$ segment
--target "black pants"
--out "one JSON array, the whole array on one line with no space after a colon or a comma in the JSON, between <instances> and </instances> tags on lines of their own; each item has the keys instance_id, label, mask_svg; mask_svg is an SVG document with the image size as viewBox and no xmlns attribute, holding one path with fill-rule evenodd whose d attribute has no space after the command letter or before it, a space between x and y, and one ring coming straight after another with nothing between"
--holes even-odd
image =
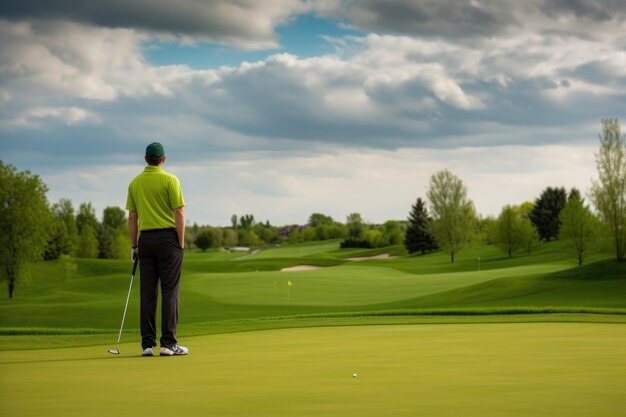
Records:
<instances>
[{"instance_id":1,"label":"black pants","mask_svg":"<svg viewBox=\"0 0 626 417\"><path fill-rule=\"evenodd\" d=\"M177 344L176 334L179 312L179 288L183 255L183 250L179 244L176 229L161 229L141 232L138 244L141 277L140 284L140 324L143 349L156 346L156 313L158 294L158 285L160 280L162 300L161 334L160 343L161 347L170 347Z\"/></svg>"}]
</instances>

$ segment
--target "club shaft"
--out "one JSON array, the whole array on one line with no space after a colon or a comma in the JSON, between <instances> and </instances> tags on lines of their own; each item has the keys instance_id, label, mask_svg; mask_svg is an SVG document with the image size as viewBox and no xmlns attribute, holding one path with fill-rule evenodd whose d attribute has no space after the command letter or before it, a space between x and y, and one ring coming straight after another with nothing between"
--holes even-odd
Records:
<instances>
[{"instance_id":1,"label":"club shaft","mask_svg":"<svg viewBox=\"0 0 626 417\"><path fill-rule=\"evenodd\" d=\"M120 330L117 341L118 347L118 351L119 349L119 344L120 342L126 315L130 297L131 292L138 261L136 260L135 260L132 273L127 297L123 314L123 316L121 325Z\"/></svg>"}]
</instances>

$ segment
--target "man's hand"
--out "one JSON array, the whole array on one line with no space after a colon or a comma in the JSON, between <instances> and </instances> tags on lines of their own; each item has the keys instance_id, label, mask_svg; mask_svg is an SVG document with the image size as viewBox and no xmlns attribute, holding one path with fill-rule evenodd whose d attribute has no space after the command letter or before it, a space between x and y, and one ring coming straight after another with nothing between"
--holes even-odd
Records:
<instances>
[{"instance_id":1,"label":"man's hand","mask_svg":"<svg viewBox=\"0 0 626 417\"><path fill-rule=\"evenodd\" d=\"M131 255L130 253L131 262L136 262L134 261L138 260L139 255L138 254L138 247L136 246L131 248Z\"/></svg>"},{"instance_id":2,"label":"man's hand","mask_svg":"<svg viewBox=\"0 0 626 417\"><path fill-rule=\"evenodd\" d=\"M174 209L173 212L175 219L177 234L180 247L184 250L185 236L185 215L184 206Z\"/></svg>"}]
</instances>

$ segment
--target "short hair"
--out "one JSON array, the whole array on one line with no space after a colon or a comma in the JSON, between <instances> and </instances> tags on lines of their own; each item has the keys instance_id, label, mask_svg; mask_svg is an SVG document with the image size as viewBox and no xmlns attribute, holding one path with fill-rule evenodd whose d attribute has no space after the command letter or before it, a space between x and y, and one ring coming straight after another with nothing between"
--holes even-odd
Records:
<instances>
[{"instance_id":1,"label":"short hair","mask_svg":"<svg viewBox=\"0 0 626 417\"><path fill-rule=\"evenodd\" d=\"M164 157L146 157L146 161L149 165L153 166L157 166L158 165L162 162L163 158Z\"/></svg>"}]
</instances>

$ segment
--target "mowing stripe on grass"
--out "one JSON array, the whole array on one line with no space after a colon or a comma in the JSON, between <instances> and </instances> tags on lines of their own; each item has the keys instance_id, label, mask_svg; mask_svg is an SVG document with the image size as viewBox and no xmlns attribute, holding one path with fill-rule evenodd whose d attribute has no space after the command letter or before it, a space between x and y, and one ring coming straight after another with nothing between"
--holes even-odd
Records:
<instances>
[{"instance_id":1,"label":"mowing stripe on grass","mask_svg":"<svg viewBox=\"0 0 626 417\"><path fill-rule=\"evenodd\" d=\"M622 354L626 341L626 325L522 323L508 324L396 326L371 326L280 330L195 337L187 340L191 355L178 358L140 358L138 344L123 344L119 358L107 355L106 346L0 353L0 415L25 417L45 415L55 417L130 415L171 416L172 412L186 416L342 416L462 416L466 417L517 416L626 416L626 356ZM165 374L173 383L162 383Z\"/></svg>"}]
</instances>

